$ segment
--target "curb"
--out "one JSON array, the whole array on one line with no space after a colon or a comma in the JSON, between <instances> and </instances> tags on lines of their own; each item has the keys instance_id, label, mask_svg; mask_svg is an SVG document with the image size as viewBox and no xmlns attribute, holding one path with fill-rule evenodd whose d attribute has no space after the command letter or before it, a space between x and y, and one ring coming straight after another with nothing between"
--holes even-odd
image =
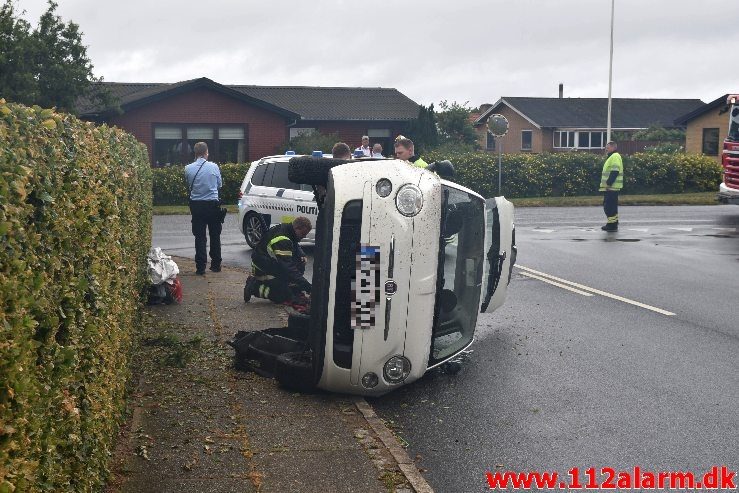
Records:
<instances>
[{"instance_id":1,"label":"curb","mask_svg":"<svg viewBox=\"0 0 739 493\"><path fill-rule=\"evenodd\" d=\"M364 398L356 396L353 400L356 407L361 413L396 461L400 470L416 493L435 493L431 487L422 476L418 470L413 460L411 460L406 451L398 443L396 438L374 411Z\"/></svg>"}]
</instances>

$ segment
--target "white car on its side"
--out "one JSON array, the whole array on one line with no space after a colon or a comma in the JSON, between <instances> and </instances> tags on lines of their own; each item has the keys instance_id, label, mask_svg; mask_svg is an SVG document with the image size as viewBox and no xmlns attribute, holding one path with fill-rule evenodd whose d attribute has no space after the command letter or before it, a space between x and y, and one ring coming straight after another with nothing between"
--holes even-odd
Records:
<instances>
[{"instance_id":1,"label":"white car on its side","mask_svg":"<svg viewBox=\"0 0 739 493\"><path fill-rule=\"evenodd\" d=\"M239 227L248 245L252 248L256 246L265 231L272 226L282 223L290 222L298 216L306 216L315 226L317 218L318 210L315 200L312 186L291 182L288 177L288 162L296 154L268 156L252 162L240 187L239 196ZM303 242L314 243L315 227Z\"/></svg>"}]
</instances>

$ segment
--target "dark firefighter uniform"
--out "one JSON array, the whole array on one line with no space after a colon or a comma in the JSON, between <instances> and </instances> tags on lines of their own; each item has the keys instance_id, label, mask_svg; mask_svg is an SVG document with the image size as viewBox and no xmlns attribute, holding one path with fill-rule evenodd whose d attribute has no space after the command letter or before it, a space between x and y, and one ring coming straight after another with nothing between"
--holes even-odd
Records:
<instances>
[{"instance_id":1,"label":"dark firefighter uniform","mask_svg":"<svg viewBox=\"0 0 739 493\"><path fill-rule=\"evenodd\" d=\"M618 195L623 186L623 164L621 156L616 150L609 153L603 167L599 191L604 192L604 198L603 207L607 220L607 224L600 229L607 231L617 231L619 219L618 214Z\"/></svg>"},{"instance_id":2,"label":"dark firefighter uniform","mask_svg":"<svg viewBox=\"0 0 739 493\"><path fill-rule=\"evenodd\" d=\"M300 247L292 223L275 225L267 231L254 250L252 257L252 275L247 281L244 294L246 302L252 296L268 299L276 303L282 303L291 301L303 291L310 292L311 286L304 276L305 265L302 259L304 253Z\"/></svg>"}]
</instances>

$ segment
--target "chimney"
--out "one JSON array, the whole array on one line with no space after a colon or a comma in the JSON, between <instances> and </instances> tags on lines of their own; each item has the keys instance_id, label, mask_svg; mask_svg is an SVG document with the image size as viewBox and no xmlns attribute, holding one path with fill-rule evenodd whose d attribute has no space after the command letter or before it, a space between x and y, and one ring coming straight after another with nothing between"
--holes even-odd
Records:
<instances>
[{"instance_id":1,"label":"chimney","mask_svg":"<svg viewBox=\"0 0 739 493\"><path fill-rule=\"evenodd\" d=\"M563 98L563 83L560 83L559 86L559 97L560 99Z\"/></svg>"},{"instance_id":2,"label":"chimney","mask_svg":"<svg viewBox=\"0 0 739 493\"><path fill-rule=\"evenodd\" d=\"M480 114L481 114L485 112L491 107L493 106L493 105L489 103L485 103L480 105L479 110Z\"/></svg>"}]
</instances>

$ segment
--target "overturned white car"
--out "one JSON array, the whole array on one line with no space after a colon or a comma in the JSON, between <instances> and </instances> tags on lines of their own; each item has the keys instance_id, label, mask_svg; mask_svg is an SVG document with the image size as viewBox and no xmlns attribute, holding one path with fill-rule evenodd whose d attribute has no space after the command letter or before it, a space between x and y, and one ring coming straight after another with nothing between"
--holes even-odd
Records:
<instances>
[{"instance_id":1,"label":"overturned white car","mask_svg":"<svg viewBox=\"0 0 739 493\"><path fill-rule=\"evenodd\" d=\"M428 370L455 358L473 342L478 313L493 311L503 304L516 252L512 204L502 197L486 200L474 192L405 161L364 159L347 161L321 158L300 157L290 160L289 180L318 187L319 202L310 317L303 320L291 316L290 328L253 332L240 332L230 344L237 349L237 360L266 374L273 374L283 385L300 390L317 388L350 394L381 395L419 378Z\"/></svg>"}]
</instances>

